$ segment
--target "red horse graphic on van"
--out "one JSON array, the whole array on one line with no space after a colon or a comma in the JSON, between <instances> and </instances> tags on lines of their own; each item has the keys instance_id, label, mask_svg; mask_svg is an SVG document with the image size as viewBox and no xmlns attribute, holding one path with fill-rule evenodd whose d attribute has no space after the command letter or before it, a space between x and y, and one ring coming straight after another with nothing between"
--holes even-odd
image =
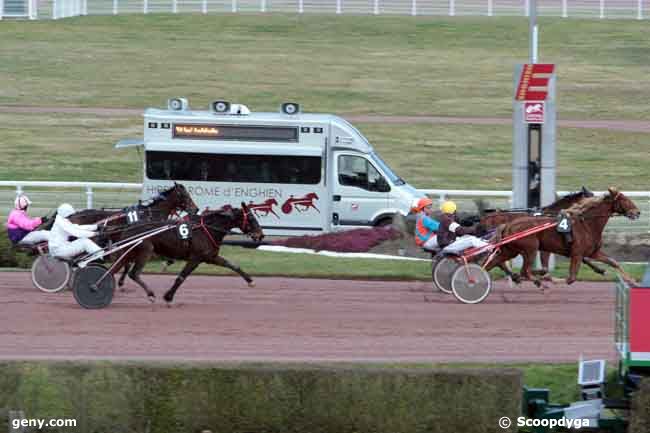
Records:
<instances>
[{"instance_id":1,"label":"red horse graphic on van","mask_svg":"<svg viewBox=\"0 0 650 433\"><path fill-rule=\"evenodd\" d=\"M285 201L281 208L285 214L290 214L294 208L299 212L306 212L309 208L313 208L320 213L320 210L315 206L314 201L319 199L318 195L314 192L310 192L303 197L294 198L291 194L290 198Z\"/></svg>"},{"instance_id":2,"label":"red horse graphic on van","mask_svg":"<svg viewBox=\"0 0 650 433\"><path fill-rule=\"evenodd\" d=\"M273 205L278 205L277 201L273 198L270 198L263 202L264 203L255 204L251 201L249 202L248 207L250 209L254 212L256 216L260 217L269 215L269 213L273 214L276 218L280 219L273 209Z\"/></svg>"}]
</instances>

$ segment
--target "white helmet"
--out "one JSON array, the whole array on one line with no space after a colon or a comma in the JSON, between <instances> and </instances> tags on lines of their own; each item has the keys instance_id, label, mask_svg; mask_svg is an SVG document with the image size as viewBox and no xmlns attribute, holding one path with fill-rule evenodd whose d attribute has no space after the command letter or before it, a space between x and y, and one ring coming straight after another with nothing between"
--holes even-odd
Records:
<instances>
[{"instance_id":1,"label":"white helmet","mask_svg":"<svg viewBox=\"0 0 650 433\"><path fill-rule=\"evenodd\" d=\"M68 218L71 215L75 213L75 209L69 204L67 203L63 203L58 207L57 211L57 215L59 215L64 218Z\"/></svg>"},{"instance_id":2,"label":"white helmet","mask_svg":"<svg viewBox=\"0 0 650 433\"><path fill-rule=\"evenodd\" d=\"M26 209L31 203L31 200L25 195L20 194L22 195L17 196L15 200L15 209L22 210Z\"/></svg>"}]
</instances>

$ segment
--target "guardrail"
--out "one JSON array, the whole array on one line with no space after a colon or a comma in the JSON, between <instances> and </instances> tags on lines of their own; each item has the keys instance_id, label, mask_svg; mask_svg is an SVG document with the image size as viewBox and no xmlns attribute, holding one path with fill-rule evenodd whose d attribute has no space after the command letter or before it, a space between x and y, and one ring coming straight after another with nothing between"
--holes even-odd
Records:
<instances>
[{"instance_id":1,"label":"guardrail","mask_svg":"<svg viewBox=\"0 0 650 433\"><path fill-rule=\"evenodd\" d=\"M139 200L142 183L78 182L20 181L0 181L0 203L12 203L15 195L26 192L35 204L35 209L49 211L62 202L67 201L75 206L91 208L96 205L108 207L121 207ZM452 199L457 202L460 209L468 212L477 211L476 199L489 199L489 206L506 209L512 207L512 192L500 190L464 190L442 189L419 189L420 192L436 199L441 203L447 199ZM650 191L623 191L627 196L634 199L641 211L642 218L633 222L625 218L616 218L611 220L607 227L607 231L650 232ZM8 214L8 207L0 208L0 213ZM565 195L571 191L558 191L558 195ZM593 191L597 195L602 195L607 191ZM52 189L59 191L56 195L52 195ZM101 200L98 200L97 194L101 194ZM5 190L13 187L13 192Z\"/></svg>"}]
</instances>

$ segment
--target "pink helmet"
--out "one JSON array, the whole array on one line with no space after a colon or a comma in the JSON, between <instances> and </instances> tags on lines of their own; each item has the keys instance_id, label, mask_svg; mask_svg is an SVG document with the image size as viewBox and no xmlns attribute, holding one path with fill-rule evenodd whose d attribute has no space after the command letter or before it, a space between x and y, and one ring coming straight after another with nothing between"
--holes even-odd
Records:
<instances>
[{"instance_id":1,"label":"pink helmet","mask_svg":"<svg viewBox=\"0 0 650 433\"><path fill-rule=\"evenodd\" d=\"M26 209L31 203L31 200L25 195L19 195L15 200L15 209L22 210Z\"/></svg>"}]
</instances>

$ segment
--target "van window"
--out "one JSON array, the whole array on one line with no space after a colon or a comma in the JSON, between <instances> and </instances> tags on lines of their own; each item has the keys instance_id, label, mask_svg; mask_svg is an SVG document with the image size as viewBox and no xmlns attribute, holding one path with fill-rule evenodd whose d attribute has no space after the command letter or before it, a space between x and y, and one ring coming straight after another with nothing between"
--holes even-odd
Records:
<instances>
[{"instance_id":1,"label":"van window","mask_svg":"<svg viewBox=\"0 0 650 433\"><path fill-rule=\"evenodd\" d=\"M360 156L344 155L338 156L338 177L340 185L357 187L371 191L386 192L390 191L390 187L386 181L373 165L366 159Z\"/></svg>"},{"instance_id":2,"label":"van window","mask_svg":"<svg viewBox=\"0 0 650 433\"><path fill-rule=\"evenodd\" d=\"M318 184L321 180L321 157L315 156L250 155L216 154L146 151L146 172L149 179L222 182L262 183L307 184Z\"/></svg>"}]
</instances>

